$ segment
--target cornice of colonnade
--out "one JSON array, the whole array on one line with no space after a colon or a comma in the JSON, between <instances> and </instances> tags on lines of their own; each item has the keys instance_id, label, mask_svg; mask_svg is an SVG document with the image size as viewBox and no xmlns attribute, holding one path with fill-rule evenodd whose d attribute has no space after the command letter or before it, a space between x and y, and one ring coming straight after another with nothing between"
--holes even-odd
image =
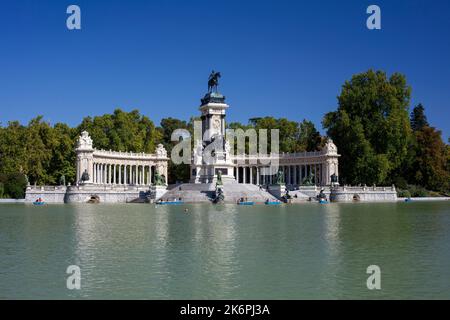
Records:
<instances>
[{"instance_id":1,"label":"cornice of colonnade","mask_svg":"<svg viewBox=\"0 0 450 320\"><path fill-rule=\"evenodd\" d=\"M329 154L318 151L318 152L291 153L273 154L270 156L247 156L249 155L241 156L232 156L231 159L234 164L246 166L250 165L259 166L266 166L270 163L277 161L281 164L300 165L325 163L331 160L337 160L342 155L336 154ZM236 163L239 161L241 163Z\"/></svg>"},{"instance_id":2,"label":"cornice of colonnade","mask_svg":"<svg viewBox=\"0 0 450 320\"><path fill-rule=\"evenodd\" d=\"M151 161L156 163L158 162L171 160L167 157L162 157L155 154L138 153L128 152L112 151L100 150L94 149L93 154L94 162L107 162L113 164L115 160L123 162L124 161L144 161L146 162Z\"/></svg>"}]
</instances>

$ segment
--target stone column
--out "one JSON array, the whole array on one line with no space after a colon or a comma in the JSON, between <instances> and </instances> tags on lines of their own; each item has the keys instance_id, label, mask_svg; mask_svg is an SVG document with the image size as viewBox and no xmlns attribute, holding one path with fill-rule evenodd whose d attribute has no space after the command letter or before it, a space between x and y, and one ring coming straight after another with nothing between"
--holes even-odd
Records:
<instances>
[{"instance_id":1,"label":"stone column","mask_svg":"<svg viewBox=\"0 0 450 320\"><path fill-rule=\"evenodd\" d=\"M128 175L128 180L130 185L134 184L133 183L132 176L132 166L130 163L128 170L129 170Z\"/></svg>"},{"instance_id":2,"label":"stone column","mask_svg":"<svg viewBox=\"0 0 450 320\"><path fill-rule=\"evenodd\" d=\"M252 184L253 184L253 168L251 165L249 168L249 183Z\"/></svg>"},{"instance_id":3,"label":"stone column","mask_svg":"<svg viewBox=\"0 0 450 320\"><path fill-rule=\"evenodd\" d=\"M256 173L257 175L256 180L256 184L259 185L260 185L260 171L258 165L256 168Z\"/></svg>"},{"instance_id":4,"label":"stone column","mask_svg":"<svg viewBox=\"0 0 450 320\"><path fill-rule=\"evenodd\" d=\"M142 166L138 165L136 166L137 176L137 184L140 185L141 185L141 170L140 170L141 168L140 167Z\"/></svg>"},{"instance_id":5,"label":"stone column","mask_svg":"<svg viewBox=\"0 0 450 320\"><path fill-rule=\"evenodd\" d=\"M139 185L140 185L140 166L138 165L136 165L136 184Z\"/></svg>"},{"instance_id":6,"label":"stone column","mask_svg":"<svg viewBox=\"0 0 450 320\"><path fill-rule=\"evenodd\" d=\"M294 168L293 176L293 180L294 180L293 184L296 185L298 185L298 178L297 165L294 165L293 170Z\"/></svg>"},{"instance_id":7,"label":"stone column","mask_svg":"<svg viewBox=\"0 0 450 320\"><path fill-rule=\"evenodd\" d=\"M244 166L243 169L243 183L246 184L247 182L247 167Z\"/></svg>"},{"instance_id":8,"label":"stone column","mask_svg":"<svg viewBox=\"0 0 450 320\"><path fill-rule=\"evenodd\" d=\"M153 182L152 181L154 173L154 169L153 165L150 165L149 168L149 185L152 185Z\"/></svg>"},{"instance_id":9,"label":"stone column","mask_svg":"<svg viewBox=\"0 0 450 320\"><path fill-rule=\"evenodd\" d=\"M319 184L317 182L318 179L317 178L317 164L314 164L314 179L315 185Z\"/></svg>"},{"instance_id":10,"label":"stone column","mask_svg":"<svg viewBox=\"0 0 450 320\"><path fill-rule=\"evenodd\" d=\"M239 166L236 166L236 179L239 184Z\"/></svg>"}]
</instances>

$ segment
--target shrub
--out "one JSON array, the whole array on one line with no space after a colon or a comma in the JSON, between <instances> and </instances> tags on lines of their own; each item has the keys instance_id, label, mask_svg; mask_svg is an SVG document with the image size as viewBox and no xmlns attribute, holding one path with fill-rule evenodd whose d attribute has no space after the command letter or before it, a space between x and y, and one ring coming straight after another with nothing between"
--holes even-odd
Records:
<instances>
[{"instance_id":1,"label":"shrub","mask_svg":"<svg viewBox=\"0 0 450 320\"><path fill-rule=\"evenodd\" d=\"M14 174L9 174L5 183L4 182L4 187L6 194L8 194L11 198L20 199L24 198L25 196L25 190L27 182L26 179L25 175L21 173L12 173Z\"/></svg>"},{"instance_id":2,"label":"shrub","mask_svg":"<svg viewBox=\"0 0 450 320\"><path fill-rule=\"evenodd\" d=\"M428 191L423 187L415 185L408 185L408 190L410 193L412 197L427 197L428 195Z\"/></svg>"},{"instance_id":3,"label":"shrub","mask_svg":"<svg viewBox=\"0 0 450 320\"><path fill-rule=\"evenodd\" d=\"M398 197L405 198L409 198L411 197L411 193L407 190L398 190L397 195Z\"/></svg>"}]
</instances>

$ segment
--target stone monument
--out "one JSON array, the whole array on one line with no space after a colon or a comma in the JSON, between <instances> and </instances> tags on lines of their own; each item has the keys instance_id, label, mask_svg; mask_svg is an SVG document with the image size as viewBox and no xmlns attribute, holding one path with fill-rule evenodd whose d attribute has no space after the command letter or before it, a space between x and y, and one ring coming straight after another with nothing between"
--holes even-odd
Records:
<instances>
[{"instance_id":1,"label":"stone monument","mask_svg":"<svg viewBox=\"0 0 450 320\"><path fill-rule=\"evenodd\" d=\"M225 122L226 110L229 106L225 102L225 97L218 91L220 72L211 71L208 81L208 92L201 101L201 105L199 109L201 111L202 129L202 141L194 141L193 162L191 166L191 183L216 183L219 172L223 181L234 181L234 165L231 156L231 151L229 143L225 139Z\"/></svg>"},{"instance_id":2,"label":"stone monument","mask_svg":"<svg viewBox=\"0 0 450 320\"><path fill-rule=\"evenodd\" d=\"M77 184L92 184L93 182L91 179L93 175L93 154L94 150L93 146L93 142L87 131L83 131L79 137L77 143L77 148L75 149L77 156L77 176L76 178Z\"/></svg>"}]
</instances>

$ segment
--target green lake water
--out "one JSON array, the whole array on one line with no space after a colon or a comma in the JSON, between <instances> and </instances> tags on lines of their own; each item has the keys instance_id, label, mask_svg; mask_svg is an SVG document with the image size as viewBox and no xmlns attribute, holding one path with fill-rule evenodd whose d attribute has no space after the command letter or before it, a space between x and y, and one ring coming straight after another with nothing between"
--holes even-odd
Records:
<instances>
[{"instance_id":1,"label":"green lake water","mask_svg":"<svg viewBox=\"0 0 450 320\"><path fill-rule=\"evenodd\" d=\"M175 206L133 205L47 205L42 207L20 204L0 204L0 299L20 298L33 299L232 299L368 299L402 298L450 299L450 201L414 203L309 204L276 206L196 205ZM66 270L69 265L79 265L81 272L81 290L66 289ZM381 270L381 290L368 290L366 284L369 275L365 272L369 265L378 265Z\"/></svg>"}]
</instances>

